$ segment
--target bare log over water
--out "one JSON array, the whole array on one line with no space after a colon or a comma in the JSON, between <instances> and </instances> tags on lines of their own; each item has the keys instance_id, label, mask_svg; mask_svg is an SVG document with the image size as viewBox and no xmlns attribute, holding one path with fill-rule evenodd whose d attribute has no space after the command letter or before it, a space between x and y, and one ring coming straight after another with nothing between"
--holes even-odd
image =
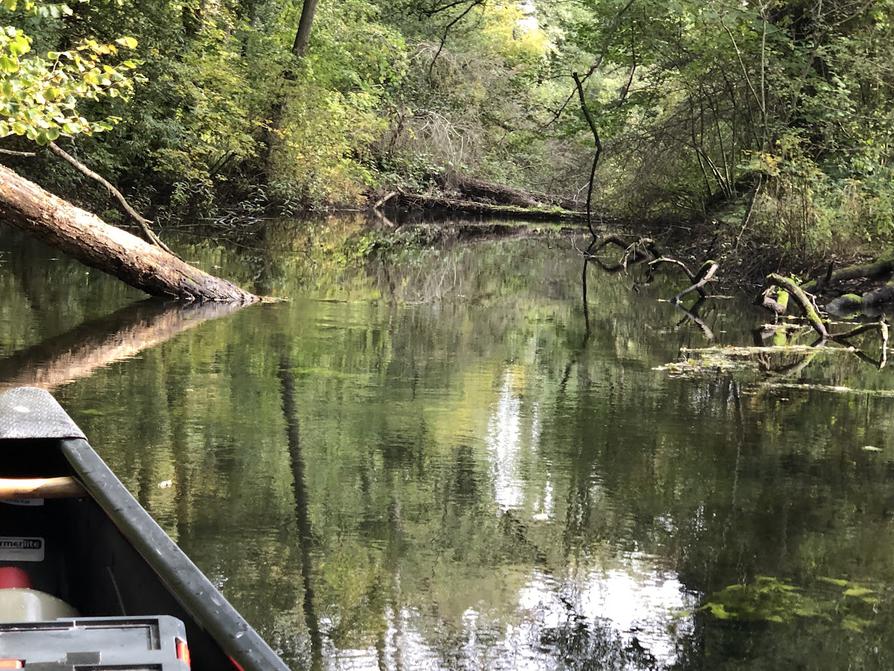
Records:
<instances>
[{"instance_id":1,"label":"bare log over water","mask_svg":"<svg viewBox=\"0 0 894 671\"><path fill-rule=\"evenodd\" d=\"M586 213L566 210L555 207L522 207L514 205L503 205L420 194L414 194L402 192L397 198L401 204L407 207L412 207L453 212L463 212L471 214L486 215L494 217L508 217L521 219L542 220L586 220Z\"/></svg>"},{"instance_id":2,"label":"bare log over water","mask_svg":"<svg viewBox=\"0 0 894 671\"><path fill-rule=\"evenodd\" d=\"M55 196L4 166L0 166L0 218L89 266L99 269L151 295L190 301L206 301L248 303L258 300L256 296L223 279L217 278L199 269L127 232L107 224L97 217Z\"/></svg>"},{"instance_id":3,"label":"bare log over water","mask_svg":"<svg viewBox=\"0 0 894 671\"><path fill-rule=\"evenodd\" d=\"M719 268L719 264L715 261L709 260L704 262L698 271L693 275L692 280L693 284L677 294L672 300L673 303L680 303L684 296L694 291L698 291L701 296L705 296L704 287L708 282L712 281Z\"/></svg>"},{"instance_id":4,"label":"bare log over water","mask_svg":"<svg viewBox=\"0 0 894 671\"><path fill-rule=\"evenodd\" d=\"M0 361L0 387L32 386L50 390L89 376L98 369L134 356L145 350L161 344L181 333L207 321L229 315L243 308L245 304L231 303L175 304L150 299L129 305L108 316L82 324L67 332L20 351Z\"/></svg>"}]
</instances>

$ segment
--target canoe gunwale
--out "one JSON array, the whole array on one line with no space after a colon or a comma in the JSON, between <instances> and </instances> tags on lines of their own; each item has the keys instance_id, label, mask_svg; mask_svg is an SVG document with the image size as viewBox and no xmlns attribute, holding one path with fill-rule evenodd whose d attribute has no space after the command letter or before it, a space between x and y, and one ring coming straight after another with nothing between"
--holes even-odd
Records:
<instances>
[{"instance_id":1,"label":"canoe gunwale","mask_svg":"<svg viewBox=\"0 0 894 671\"><path fill-rule=\"evenodd\" d=\"M53 439L76 438L85 439L85 435L50 393L45 390L33 387L19 387L0 393L0 445L4 441L36 439Z\"/></svg>"}]
</instances>

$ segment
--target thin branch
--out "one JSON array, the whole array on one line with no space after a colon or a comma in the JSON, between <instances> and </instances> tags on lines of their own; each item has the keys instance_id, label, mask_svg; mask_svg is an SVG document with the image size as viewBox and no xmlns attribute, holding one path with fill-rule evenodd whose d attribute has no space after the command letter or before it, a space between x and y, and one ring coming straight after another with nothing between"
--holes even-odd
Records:
<instances>
[{"instance_id":1,"label":"thin branch","mask_svg":"<svg viewBox=\"0 0 894 671\"><path fill-rule=\"evenodd\" d=\"M649 267L653 269L662 264L670 264L675 265L682 269L692 283L697 282L695 273L693 273L685 263L677 259L662 256L648 263Z\"/></svg>"},{"instance_id":2,"label":"thin branch","mask_svg":"<svg viewBox=\"0 0 894 671\"><path fill-rule=\"evenodd\" d=\"M544 130L557 121L575 96L576 91L572 90L568 95L562 104L554 113L551 119L539 127L539 130ZM622 18L633 4L636 0L629 0L624 7L619 10L608 29L607 39L611 37L619 26ZM584 75L579 79L585 83L594 72L599 69L607 56L608 45L605 45L602 52L588 69Z\"/></svg>"},{"instance_id":3,"label":"thin branch","mask_svg":"<svg viewBox=\"0 0 894 671\"><path fill-rule=\"evenodd\" d=\"M721 24L731 41L746 82L750 91L754 97L762 113L763 117L766 117L766 111L765 104L761 97L757 93L749 75L740 50L730 29L721 20Z\"/></svg>"},{"instance_id":4,"label":"thin branch","mask_svg":"<svg viewBox=\"0 0 894 671\"><path fill-rule=\"evenodd\" d=\"M706 261L695 275L693 284L676 295L671 301L674 304L679 304L684 296L691 292L696 291L703 297L705 294L703 287L714 278L719 268L719 264L712 260Z\"/></svg>"},{"instance_id":5,"label":"thin branch","mask_svg":"<svg viewBox=\"0 0 894 671\"><path fill-rule=\"evenodd\" d=\"M637 62L636 47L635 40L631 39L631 66L629 72L628 78L616 103L616 107L621 107L624 103L630 91L638 65Z\"/></svg>"},{"instance_id":6,"label":"thin branch","mask_svg":"<svg viewBox=\"0 0 894 671\"><path fill-rule=\"evenodd\" d=\"M761 176L752 194L748 209L743 219L742 225L738 234L733 248L733 252L738 250L743 235L751 220L760 191L763 184L763 179Z\"/></svg>"},{"instance_id":7,"label":"thin branch","mask_svg":"<svg viewBox=\"0 0 894 671\"><path fill-rule=\"evenodd\" d=\"M151 221L141 216L128 202L122 193L103 177L93 171L53 142L49 142L48 148L55 154L67 162L84 175L103 185L115 199L131 219L139 225L147 241L159 247L170 254L175 255L173 251L150 229Z\"/></svg>"},{"instance_id":8,"label":"thin branch","mask_svg":"<svg viewBox=\"0 0 894 671\"><path fill-rule=\"evenodd\" d=\"M487 0L472 0L472 2L459 14L447 23L443 31L438 48L429 65L428 72L428 78L430 82L433 75L433 70L437 60L442 52L448 38L450 30L464 18L476 7L484 4ZM454 6L462 3L454 3Z\"/></svg>"},{"instance_id":9,"label":"thin branch","mask_svg":"<svg viewBox=\"0 0 894 671\"><path fill-rule=\"evenodd\" d=\"M593 135L595 148L588 185L586 204L587 226L594 240L597 236L592 221L592 196L596 170L602 151L602 144L598 129L586 102L582 81L577 72L573 72L572 76L574 80L579 98L582 111Z\"/></svg>"},{"instance_id":10,"label":"thin branch","mask_svg":"<svg viewBox=\"0 0 894 671\"><path fill-rule=\"evenodd\" d=\"M428 17L431 17L442 12L464 4L467 0L455 0L455 1L446 3L446 4L428 9L419 9L420 13Z\"/></svg>"}]
</instances>

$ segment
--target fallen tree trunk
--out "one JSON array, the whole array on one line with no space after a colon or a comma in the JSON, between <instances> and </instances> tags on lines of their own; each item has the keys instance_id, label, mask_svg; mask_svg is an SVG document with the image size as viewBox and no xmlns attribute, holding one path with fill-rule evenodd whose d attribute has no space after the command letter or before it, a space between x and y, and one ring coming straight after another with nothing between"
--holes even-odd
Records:
<instances>
[{"instance_id":1,"label":"fallen tree trunk","mask_svg":"<svg viewBox=\"0 0 894 671\"><path fill-rule=\"evenodd\" d=\"M458 173L449 172L436 176L437 183L446 190L453 190L470 200L490 202L494 204L533 208L542 207L558 207L570 210L575 210L582 204L572 200L529 191L463 175Z\"/></svg>"},{"instance_id":2,"label":"fallen tree trunk","mask_svg":"<svg viewBox=\"0 0 894 671\"><path fill-rule=\"evenodd\" d=\"M227 281L208 274L127 232L107 224L97 217L55 196L0 164L0 218L89 266L99 269L150 295L189 301L206 301L247 303L259 300L256 296Z\"/></svg>"},{"instance_id":3,"label":"fallen tree trunk","mask_svg":"<svg viewBox=\"0 0 894 671\"><path fill-rule=\"evenodd\" d=\"M448 188L454 188L466 197L475 200L487 200L497 204L525 207L537 207L543 205L533 195L521 190L510 187L456 174L449 174L444 180L444 186Z\"/></svg>"},{"instance_id":4,"label":"fallen tree trunk","mask_svg":"<svg viewBox=\"0 0 894 671\"><path fill-rule=\"evenodd\" d=\"M554 207L524 207L512 205L500 205L469 200L465 200L418 194L401 193L397 198L404 206L464 213L485 215L495 217L507 217L540 220L553 220L557 219L572 220L586 220L586 213L566 210Z\"/></svg>"},{"instance_id":5,"label":"fallen tree trunk","mask_svg":"<svg viewBox=\"0 0 894 671\"><path fill-rule=\"evenodd\" d=\"M828 274L820 280L811 280L803 285L804 290L812 292L821 290L834 283L857 279L870 279L882 277L894 273L894 256L886 258L879 259L871 263L844 267Z\"/></svg>"},{"instance_id":6,"label":"fallen tree trunk","mask_svg":"<svg viewBox=\"0 0 894 671\"><path fill-rule=\"evenodd\" d=\"M766 282L768 288L773 287L777 287L780 291L784 292L796 301L803 313L805 318L823 339L828 339L830 334L826 325L807 293L791 278L782 276L774 273L767 276Z\"/></svg>"},{"instance_id":7,"label":"fallen tree trunk","mask_svg":"<svg viewBox=\"0 0 894 671\"><path fill-rule=\"evenodd\" d=\"M863 295L862 300L864 306L874 306L894 301L894 282L890 282L880 287Z\"/></svg>"}]
</instances>

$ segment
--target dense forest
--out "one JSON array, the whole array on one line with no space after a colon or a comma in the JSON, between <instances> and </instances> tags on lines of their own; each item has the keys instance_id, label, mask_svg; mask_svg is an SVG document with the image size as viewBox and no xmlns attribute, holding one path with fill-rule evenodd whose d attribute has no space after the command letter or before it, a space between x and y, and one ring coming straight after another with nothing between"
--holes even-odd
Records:
<instances>
[{"instance_id":1,"label":"dense forest","mask_svg":"<svg viewBox=\"0 0 894 671\"><path fill-rule=\"evenodd\" d=\"M57 5L33 0L4 0L0 5L0 127L4 163L115 223L126 220L101 186L85 178L54 151L25 157L12 154L52 143L121 188L138 210L157 218L217 219L252 213L361 206L394 190L427 194L449 191L455 179L476 178L522 189L547 202L583 206L595 143L599 153L592 207L600 215L650 221L710 221L731 234L802 253L821 254L874 242L890 235L894 197L891 175L892 110L892 2L804 0L577 0L572 2L477 0L326 1L252 0L89 0ZM574 73L579 73L584 95L576 96ZM581 102L594 123L590 129Z\"/></svg>"}]
</instances>

